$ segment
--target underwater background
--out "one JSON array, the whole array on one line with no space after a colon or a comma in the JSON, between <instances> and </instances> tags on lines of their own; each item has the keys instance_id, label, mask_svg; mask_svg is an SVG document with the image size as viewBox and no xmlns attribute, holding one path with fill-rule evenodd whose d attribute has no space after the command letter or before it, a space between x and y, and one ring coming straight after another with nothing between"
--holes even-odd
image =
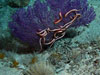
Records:
<instances>
[{"instance_id":1,"label":"underwater background","mask_svg":"<svg viewBox=\"0 0 100 75\"><path fill-rule=\"evenodd\" d=\"M0 75L100 75L100 0L0 0Z\"/></svg>"}]
</instances>

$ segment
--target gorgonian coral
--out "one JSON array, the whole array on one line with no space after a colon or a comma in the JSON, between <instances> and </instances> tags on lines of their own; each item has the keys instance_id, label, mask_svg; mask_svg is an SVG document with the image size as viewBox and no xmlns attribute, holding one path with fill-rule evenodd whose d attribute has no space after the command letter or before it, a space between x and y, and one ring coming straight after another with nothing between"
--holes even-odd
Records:
<instances>
[{"instance_id":1,"label":"gorgonian coral","mask_svg":"<svg viewBox=\"0 0 100 75\"><path fill-rule=\"evenodd\" d=\"M70 27L78 27L84 25L84 26L92 21L95 17L95 13L93 7L89 7L87 0L55 0L54 1L50 0L46 0L45 2L41 2L38 0L36 0L33 6L29 6L26 11L26 9L22 8L16 11L17 12L12 15L12 20L13 21L9 22L9 26L14 36L27 43L34 47L42 49L42 46L45 45L51 45L57 40L61 38L65 35L65 31Z\"/></svg>"}]
</instances>

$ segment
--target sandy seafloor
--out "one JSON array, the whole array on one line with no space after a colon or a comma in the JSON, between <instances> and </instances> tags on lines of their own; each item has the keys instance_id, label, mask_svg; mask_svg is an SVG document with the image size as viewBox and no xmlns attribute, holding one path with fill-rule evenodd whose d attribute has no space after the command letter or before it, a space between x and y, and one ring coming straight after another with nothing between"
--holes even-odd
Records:
<instances>
[{"instance_id":1,"label":"sandy seafloor","mask_svg":"<svg viewBox=\"0 0 100 75\"><path fill-rule=\"evenodd\" d=\"M8 29L8 23L11 19L10 18L11 14L14 10L8 6L3 6L5 7L0 8L0 53L4 53L4 58L2 59L0 59L0 75L23 75L22 72L26 70L28 65L32 64L32 63L30 63L32 59L36 58L37 60L35 63L39 62L40 61L48 61L52 64L53 64L56 69L55 68L56 75L100 75L100 0L89 0L89 4L93 5L94 8L96 13L96 17L95 20L90 23L88 28L86 27L81 27L76 30L82 31L82 33L73 38L64 38L54 43L54 46L41 53L36 53L24 54L20 54L16 53L17 48L20 44L11 38L11 36ZM16 60L19 64L15 67L13 67L13 61ZM9 51L5 50L8 49L8 46L14 49L12 50L14 51ZM34 64L34 62L33 62L33 66ZM68 41L71 40L70 42ZM10 41L10 45L9 43Z\"/></svg>"}]
</instances>

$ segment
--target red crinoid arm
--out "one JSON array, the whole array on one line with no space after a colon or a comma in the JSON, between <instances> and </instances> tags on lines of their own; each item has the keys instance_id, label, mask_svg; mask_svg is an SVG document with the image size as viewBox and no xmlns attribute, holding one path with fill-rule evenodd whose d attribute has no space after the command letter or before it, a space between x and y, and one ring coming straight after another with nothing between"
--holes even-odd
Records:
<instances>
[{"instance_id":1,"label":"red crinoid arm","mask_svg":"<svg viewBox=\"0 0 100 75\"><path fill-rule=\"evenodd\" d=\"M55 42L56 39L53 39L49 42L45 42L44 45L50 45Z\"/></svg>"},{"instance_id":2,"label":"red crinoid arm","mask_svg":"<svg viewBox=\"0 0 100 75\"><path fill-rule=\"evenodd\" d=\"M61 12L59 12L59 15L60 19L54 21L54 24L56 24L62 21L63 17Z\"/></svg>"},{"instance_id":3,"label":"red crinoid arm","mask_svg":"<svg viewBox=\"0 0 100 75\"><path fill-rule=\"evenodd\" d=\"M39 39L40 49L40 53L42 51L42 47L45 42L45 37L46 37L48 33L47 33L46 29L44 30L43 30L39 32L37 32L37 35L41 38Z\"/></svg>"},{"instance_id":4,"label":"red crinoid arm","mask_svg":"<svg viewBox=\"0 0 100 75\"><path fill-rule=\"evenodd\" d=\"M63 16L66 17L72 12L76 12L80 10L74 9L73 9L69 11Z\"/></svg>"},{"instance_id":5,"label":"red crinoid arm","mask_svg":"<svg viewBox=\"0 0 100 75\"><path fill-rule=\"evenodd\" d=\"M64 29L65 27L67 29L78 17L81 16L80 14L76 14L72 20L64 25Z\"/></svg>"},{"instance_id":6,"label":"red crinoid arm","mask_svg":"<svg viewBox=\"0 0 100 75\"><path fill-rule=\"evenodd\" d=\"M40 51L42 51L42 46L45 45L51 45L52 46L55 41L61 38L65 35L65 31L71 24L72 26L72 23L81 15L77 13L76 12L77 11L79 11L77 9L73 9L71 10L64 15L64 17L67 17L70 13L74 12L76 13L75 14L71 19L72 20L68 22L63 26L58 27L60 28L52 29L48 28L40 31L36 33L39 35L40 39L39 38L40 48L41 48ZM51 33L51 32L55 33L53 35L52 41L51 39L49 42L46 42L46 35L47 37L48 33ZM60 22L61 20L62 22L63 17L60 11L59 15L60 19L58 19L58 20L54 22L56 24ZM56 35L58 34L61 34L61 36Z\"/></svg>"}]
</instances>

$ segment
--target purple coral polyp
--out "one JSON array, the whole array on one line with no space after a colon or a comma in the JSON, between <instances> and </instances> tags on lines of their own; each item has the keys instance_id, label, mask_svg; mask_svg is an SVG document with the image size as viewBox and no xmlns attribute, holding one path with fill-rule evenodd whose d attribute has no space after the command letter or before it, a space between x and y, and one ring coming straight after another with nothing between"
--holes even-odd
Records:
<instances>
[{"instance_id":1,"label":"purple coral polyp","mask_svg":"<svg viewBox=\"0 0 100 75\"><path fill-rule=\"evenodd\" d=\"M95 16L96 16L94 11L93 7L88 7L88 5L87 0L72 0L74 1L68 0L53 0L55 1L50 0L46 0L46 2L42 2L42 3L38 0L36 0L33 7L31 6L28 7L26 11L24 8L23 8L16 11L17 12L12 15L12 20L13 21L9 22L9 26L13 35L18 38L24 42L29 44L30 45L34 47L39 48L42 50L42 46L45 45L51 45L57 40L61 38L65 35L65 31L70 27L77 27L85 25L89 23L93 20L94 20Z\"/></svg>"}]
</instances>

